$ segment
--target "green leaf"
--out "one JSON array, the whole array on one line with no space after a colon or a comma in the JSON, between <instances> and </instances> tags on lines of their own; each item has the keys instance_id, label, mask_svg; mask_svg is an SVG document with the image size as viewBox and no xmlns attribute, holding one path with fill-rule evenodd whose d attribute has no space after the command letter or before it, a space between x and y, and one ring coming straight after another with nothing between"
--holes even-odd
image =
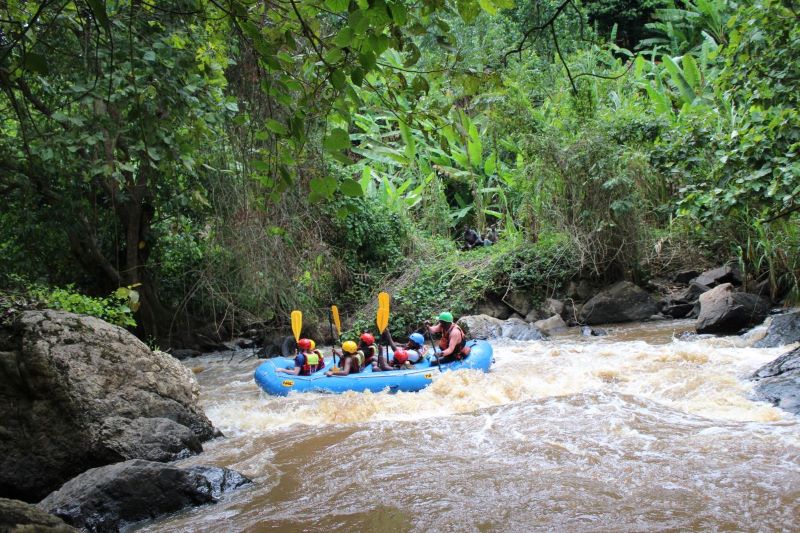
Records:
<instances>
[{"instance_id":1,"label":"green leaf","mask_svg":"<svg viewBox=\"0 0 800 533\"><path fill-rule=\"evenodd\" d=\"M335 192L337 187L337 180L333 177L327 176L329 177L314 178L310 181L309 185L312 193L323 199L331 198Z\"/></svg>"},{"instance_id":2,"label":"green leaf","mask_svg":"<svg viewBox=\"0 0 800 533\"><path fill-rule=\"evenodd\" d=\"M482 168L482 144L475 124L470 122L469 129L468 147L470 163L477 168Z\"/></svg>"},{"instance_id":3,"label":"green leaf","mask_svg":"<svg viewBox=\"0 0 800 533\"><path fill-rule=\"evenodd\" d=\"M325 4L328 9L336 13L344 12L348 10L349 4L349 0L325 0Z\"/></svg>"},{"instance_id":4,"label":"green leaf","mask_svg":"<svg viewBox=\"0 0 800 533\"><path fill-rule=\"evenodd\" d=\"M340 48L344 48L350 46L352 42L353 38L353 30L348 26L346 26L341 29L333 39L333 43Z\"/></svg>"},{"instance_id":5,"label":"green leaf","mask_svg":"<svg viewBox=\"0 0 800 533\"><path fill-rule=\"evenodd\" d=\"M149 50L144 53L143 58L143 59L147 61L152 62L156 60L156 55L154 51L153 50Z\"/></svg>"},{"instance_id":6,"label":"green leaf","mask_svg":"<svg viewBox=\"0 0 800 533\"><path fill-rule=\"evenodd\" d=\"M470 23L477 17L480 11L480 7L475 0L457 0L457 9L460 15L465 22Z\"/></svg>"},{"instance_id":7,"label":"green leaf","mask_svg":"<svg viewBox=\"0 0 800 533\"><path fill-rule=\"evenodd\" d=\"M285 125L274 119L270 118L266 120L265 125L269 130L275 133L280 135L284 135L288 134L288 130Z\"/></svg>"},{"instance_id":8,"label":"green leaf","mask_svg":"<svg viewBox=\"0 0 800 533\"><path fill-rule=\"evenodd\" d=\"M694 91L687 81L682 71L672 59L670 56L666 54L662 56L663 63L670 75L670 78L680 91L681 97L684 103L691 104L694 100L696 95Z\"/></svg>"},{"instance_id":9,"label":"green leaf","mask_svg":"<svg viewBox=\"0 0 800 533\"><path fill-rule=\"evenodd\" d=\"M342 193L346 196L351 197L359 197L363 196L363 190L361 185L359 182L352 179L344 179L340 184L340 189Z\"/></svg>"},{"instance_id":10,"label":"green leaf","mask_svg":"<svg viewBox=\"0 0 800 533\"><path fill-rule=\"evenodd\" d=\"M695 60L689 53L683 56L681 63L686 80L689 84L696 92L701 87L701 76Z\"/></svg>"},{"instance_id":11,"label":"green leaf","mask_svg":"<svg viewBox=\"0 0 800 533\"><path fill-rule=\"evenodd\" d=\"M350 75L352 83L359 88L361 86L364 78L364 70L358 67L356 67L351 71Z\"/></svg>"},{"instance_id":12,"label":"green leaf","mask_svg":"<svg viewBox=\"0 0 800 533\"><path fill-rule=\"evenodd\" d=\"M482 9L489 14L493 15L497 14L497 8L494 3L490 0L479 0L479 4Z\"/></svg>"},{"instance_id":13,"label":"green leaf","mask_svg":"<svg viewBox=\"0 0 800 533\"><path fill-rule=\"evenodd\" d=\"M323 146L327 151L332 152L346 149L350 147L350 138L348 132L340 128L335 128L323 141Z\"/></svg>"},{"instance_id":14,"label":"green leaf","mask_svg":"<svg viewBox=\"0 0 800 533\"><path fill-rule=\"evenodd\" d=\"M406 123L400 121L400 128L401 136L405 143L405 154L410 160L414 159L416 152L416 145L415 140L412 134L410 129Z\"/></svg>"},{"instance_id":15,"label":"green leaf","mask_svg":"<svg viewBox=\"0 0 800 533\"><path fill-rule=\"evenodd\" d=\"M484 173L488 176L494 175L497 167L496 162L497 154L493 152L487 159L484 165Z\"/></svg>"}]
</instances>

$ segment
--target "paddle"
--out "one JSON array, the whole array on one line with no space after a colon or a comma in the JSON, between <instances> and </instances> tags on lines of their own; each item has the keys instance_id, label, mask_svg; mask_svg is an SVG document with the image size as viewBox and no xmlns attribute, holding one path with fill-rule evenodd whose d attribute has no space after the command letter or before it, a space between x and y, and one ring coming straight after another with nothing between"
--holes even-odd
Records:
<instances>
[{"instance_id":1,"label":"paddle","mask_svg":"<svg viewBox=\"0 0 800 533\"><path fill-rule=\"evenodd\" d=\"M378 296L378 308L376 320L377 326L382 340L383 338L383 334L388 325L390 301L390 297L388 293L382 291ZM386 364L388 365L388 345L384 343Z\"/></svg>"},{"instance_id":2,"label":"paddle","mask_svg":"<svg viewBox=\"0 0 800 533\"><path fill-rule=\"evenodd\" d=\"M333 329L335 324L337 333L336 338L336 342L338 343L340 339L341 331L341 324L339 316L338 308L336 305L332 305L331 308L330 320L331 330L331 336L333 339ZM337 366L336 365L336 360L335 351L332 346L333 367Z\"/></svg>"},{"instance_id":3,"label":"paddle","mask_svg":"<svg viewBox=\"0 0 800 533\"><path fill-rule=\"evenodd\" d=\"M296 342L300 341L299 340L302 327L302 312L298 310L294 310L291 314L291 325L292 329Z\"/></svg>"},{"instance_id":4,"label":"paddle","mask_svg":"<svg viewBox=\"0 0 800 533\"><path fill-rule=\"evenodd\" d=\"M439 354L436 350L436 348L433 337L430 331L429 327L427 327L429 336L431 343L434 355L436 356L437 363L438 369L439 367L440 372L443 372L441 368L441 362L440 364Z\"/></svg>"}]
</instances>

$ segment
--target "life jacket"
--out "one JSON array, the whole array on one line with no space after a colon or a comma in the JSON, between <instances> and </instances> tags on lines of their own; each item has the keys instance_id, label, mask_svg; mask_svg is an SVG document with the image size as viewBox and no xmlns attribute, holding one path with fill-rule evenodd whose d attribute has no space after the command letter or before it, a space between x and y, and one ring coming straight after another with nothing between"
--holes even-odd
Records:
<instances>
[{"instance_id":1,"label":"life jacket","mask_svg":"<svg viewBox=\"0 0 800 533\"><path fill-rule=\"evenodd\" d=\"M360 351L365 360L371 362L377 360L380 350L378 346L374 344L367 346L368 355ZM362 360L362 367L364 363Z\"/></svg>"},{"instance_id":2,"label":"life jacket","mask_svg":"<svg viewBox=\"0 0 800 533\"><path fill-rule=\"evenodd\" d=\"M300 375L306 376L317 371L322 368L321 359L317 351L316 350L306 353L302 353L304 360L304 364L301 366Z\"/></svg>"},{"instance_id":3,"label":"life jacket","mask_svg":"<svg viewBox=\"0 0 800 533\"><path fill-rule=\"evenodd\" d=\"M353 355L353 360L356 364L355 371L351 371L351 373L360 372L364 367L366 359L364 353L359 350ZM352 370L352 365L351 368Z\"/></svg>"},{"instance_id":4,"label":"life jacket","mask_svg":"<svg viewBox=\"0 0 800 533\"><path fill-rule=\"evenodd\" d=\"M451 355L457 359L461 359L469 355L470 349L466 345L466 336L462 329L457 324L453 323L447 331L442 331L442 335L440 339L439 346L442 351L448 348L450 342L450 338L453 328L457 328L461 333L461 342L456 347Z\"/></svg>"},{"instance_id":5,"label":"life jacket","mask_svg":"<svg viewBox=\"0 0 800 533\"><path fill-rule=\"evenodd\" d=\"M345 359L349 359L351 363L350 364L350 369L349 374L359 373L364 365L364 355L362 351L358 351L354 354L350 354L344 353L340 361L342 370L345 367L344 363Z\"/></svg>"},{"instance_id":6,"label":"life jacket","mask_svg":"<svg viewBox=\"0 0 800 533\"><path fill-rule=\"evenodd\" d=\"M324 367L325 363L323 353L318 349L313 350L313 351L318 357L318 368L320 369Z\"/></svg>"}]
</instances>

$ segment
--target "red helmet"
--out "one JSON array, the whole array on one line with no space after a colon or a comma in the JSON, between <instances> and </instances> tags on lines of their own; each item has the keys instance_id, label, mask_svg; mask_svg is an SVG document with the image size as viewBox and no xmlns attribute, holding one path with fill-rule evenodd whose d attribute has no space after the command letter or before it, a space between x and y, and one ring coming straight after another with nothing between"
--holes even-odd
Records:
<instances>
[{"instance_id":1,"label":"red helmet","mask_svg":"<svg viewBox=\"0 0 800 533\"><path fill-rule=\"evenodd\" d=\"M408 353L407 351L402 349L398 349L398 350L394 352L394 359L397 363L402 364L406 363L408 360Z\"/></svg>"},{"instance_id":2,"label":"red helmet","mask_svg":"<svg viewBox=\"0 0 800 533\"><path fill-rule=\"evenodd\" d=\"M360 340L366 344L371 345L375 343L375 339L373 335L369 333L364 333L360 335Z\"/></svg>"},{"instance_id":3,"label":"red helmet","mask_svg":"<svg viewBox=\"0 0 800 533\"><path fill-rule=\"evenodd\" d=\"M303 350L307 350L311 349L311 340L306 338L302 338L298 340L297 344L298 348Z\"/></svg>"}]
</instances>

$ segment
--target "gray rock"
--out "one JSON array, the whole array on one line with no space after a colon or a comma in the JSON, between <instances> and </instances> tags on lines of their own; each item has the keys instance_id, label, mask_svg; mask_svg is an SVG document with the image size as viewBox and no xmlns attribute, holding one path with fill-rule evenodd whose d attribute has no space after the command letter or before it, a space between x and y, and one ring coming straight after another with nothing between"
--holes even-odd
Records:
<instances>
[{"instance_id":1,"label":"gray rock","mask_svg":"<svg viewBox=\"0 0 800 533\"><path fill-rule=\"evenodd\" d=\"M732 284L724 283L701 295L699 299L700 309L695 328L698 333L736 333L745 327L761 322L766 317L769 310L769 302L762 297L746 293L734 292Z\"/></svg>"},{"instance_id":2,"label":"gray rock","mask_svg":"<svg viewBox=\"0 0 800 533\"><path fill-rule=\"evenodd\" d=\"M682 302L693 303L697 301L701 295L710 290L710 287L697 282L691 282L687 288L682 292L676 295L675 300Z\"/></svg>"},{"instance_id":3,"label":"gray rock","mask_svg":"<svg viewBox=\"0 0 800 533\"><path fill-rule=\"evenodd\" d=\"M758 369L751 378L757 382L754 390L758 398L798 415L800 415L800 347L785 354Z\"/></svg>"},{"instance_id":4,"label":"gray rock","mask_svg":"<svg viewBox=\"0 0 800 533\"><path fill-rule=\"evenodd\" d=\"M767 329L765 337L753 344L756 348L769 347L775 347L800 342L800 310L785 314L769 317L766 324Z\"/></svg>"},{"instance_id":5,"label":"gray rock","mask_svg":"<svg viewBox=\"0 0 800 533\"><path fill-rule=\"evenodd\" d=\"M594 288L588 280L582 279L577 282L569 282L566 293L568 297L581 301L584 301L590 298L594 292Z\"/></svg>"},{"instance_id":6,"label":"gray rock","mask_svg":"<svg viewBox=\"0 0 800 533\"><path fill-rule=\"evenodd\" d=\"M533 295L527 291L521 290L510 291L503 300L517 313L522 317L527 315L533 308Z\"/></svg>"},{"instance_id":7,"label":"gray rock","mask_svg":"<svg viewBox=\"0 0 800 533\"><path fill-rule=\"evenodd\" d=\"M539 311L535 309L533 309L525 316L524 320L527 322L534 322L540 319L541 316Z\"/></svg>"},{"instance_id":8,"label":"gray rock","mask_svg":"<svg viewBox=\"0 0 800 533\"><path fill-rule=\"evenodd\" d=\"M647 292L630 282L624 281L615 284L595 296L584 305L580 314L580 319L583 323L591 325L609 323L634 321L647 319L658 312L657 303Z\"/></svg>"},{"instance_id":9,"label":"gray rock","mask_svg":"<svg viewBox=\"0 0 800 533\"><path fill-rule=\"evenodd\" d=\"M686 271L677 272L673 277L673 281L677 283L687 284L693 279L700 275L700 272L696 270L684 270Z\"/></svg>"},{"instance_id":10,"label":"gray rock","mask_svg":"<svg viewBox=\"0 0 800 533\"><path fill-rule=\"evenodd\" d=\"M531 324L519 319L500 320L486 315L470 315L459 318L459 323L469 334L473 338L491 339L504 338L516 340L540 340L544 338L541 332Z\"/></svg>"},{"instance_id":11,"label":"gray rock","mask_svg":"<svg viewBox=\"0 0 800 533\"><path fill-rule=\"evenodd\" d=\"M605 336L609 334L605 329L601 328L593 328L589 326L581 326L581 336Z\"/></svg>"},{"instance_id":12,"label":"gray rock","mask_svg":"<svg viewBox=\"0 0 800 533\"><path fill-rule=\"evenodd\" d=\"M484 314L470 315L462 316L458 321L459 324L468 334L471 338L485 339L500 338L502 335L502 330L503 320L498 319Z\"/></svg>"},{"instance_id":13,"label":"gray rock","mask_svg":"<svg viewBox=\"0 0 800 533\"><path fill-rule=\"evenodd\" d=\"M104 420L100 430L100 437L109 449L116 451L123 458L138 458L154 461L166 462L183 458L193 454L202 452L202 445L191 429L172 420L164 418L142 418L128 419L120 417L109 417Z\"/></svg>"},{"instance_id":14,"label":"gray rock","mask_svg":"<svg viewBox=\"0 0 800 533\"><path fill-rule=\"evenodd\" d=\"M0 327L0 432L0 495L31 501L38 500L63 483L88 468L141 456L168 459L199 451L199 443L218 435L199 405L199 387L191 371L170 355L153 351L127 331L98 319L59 311L24 311L13 325Z\"/></svg>"},{"instance_id":15,"label":"gray rock","mask_svg":"<svg viewBox=\"0 0 800 533\"><path fill-rule=\"evenodd\" d=\"M0 532L17 533L78 533L76 529L68 525L61 519L42 510L35 505L17 500L0 498Z\"/></svg>"},{"instance_id":16,"label":"gray rock","mask_svg":"<svg viewBox=\"0 0 800 533\"><path fill-rule=\"evenodd\" d=\"M72 479L39 503L38 507L59 517L72 526L94 532L106 532L117 531L128 524L170 513L188 507L214 502L222 492L234 489L250 482L247 478L233 471L216 467L198 467L183 469L167 464L136 459L89 470Z\"/></svg>"},{"instance_id":17,"label":"gray rock","mask_svg":"<svg viewBox=\"0 0 800 533\"><path fill-rule=\"evenodd\" d=\"M742 284L741 274L738 265L732 265L728 264L704 272L692 281L711 288L726 283L730 283L737 286Z\"/></svg>"},{"instance_id":18,"label":"gray rock","mask_svg":"<svg viewBox=\"0 0 800 533\"><path fill-rule=\"evenodd\" d=\"M511 315L512 311L508 306L503 303L492 298L489 298L479 304L475 309L475 314L481 315L485 315L503 320L506 319Z\"/></svg>"},{"instance_id":19,"label":"gray rock","mask_svg":"<svg viewBox=\"0 0 800 533\"><path fill-rule=\"evenodd\" d=\"M182 360L190 358L194 358L203 354L200 351L191 349L175 349L170 352L171 355L177 359Z\"/></svg>"},{"instance_id":20,"label":"gray rock","mask_svg":"<svg viewBox=\"0 0 800 533\"><path fill-rule=\"evenodd\" d=\"M563 316L565 310L565 306L562 301L550 298L547 298L542 306L542 310L546 316L558 315Z\"/></svg>"},{"instance_id":21,"label":"gray rock","mask_svg":"<svg viewBox=\"0 0 800 533\"><path fill-rule=\"evenodd\" d=\"M501 331L501 336L506 339L527 341L534 340L541 340L545 338L542 332L533 325L522 320L516 319L509 319L502 324Z\"/></svg>"},{"instance_id":22,"label":"gray rock","mask_svg":"<svg viewBox=\"0 0 800 533\"><path fill-rule=\"evenodd\" d=\"M212 466L195 466L187 469L190 472L198 474L204 477L210 483L212 496L217 499L223 494L231 491L243 486L251 483L251 480L238 472L227 468Z\"/></svg>"},{"instance_id":23,"label":"gray rock","mask_svg":"<svg viewBox=\"0 0 800 533\"><path fill-rule=\"evenodd\" d=\"M693 303L666 303L662 310L663 314L672 318L677 319L687 317L693 311L695 304Z\"/></svg>"},{"instance_id":24,"label":"gray rock","mask_svg":"<svg viewBox=\"0 0 800 533\"><path fill-rule=\"evenodd\" d=\"M559 314L555 314L548 319L536 321L533 325L535 327L545 334L550 335L567 330L567 325Z\"/></svg>"}]
</instances>

